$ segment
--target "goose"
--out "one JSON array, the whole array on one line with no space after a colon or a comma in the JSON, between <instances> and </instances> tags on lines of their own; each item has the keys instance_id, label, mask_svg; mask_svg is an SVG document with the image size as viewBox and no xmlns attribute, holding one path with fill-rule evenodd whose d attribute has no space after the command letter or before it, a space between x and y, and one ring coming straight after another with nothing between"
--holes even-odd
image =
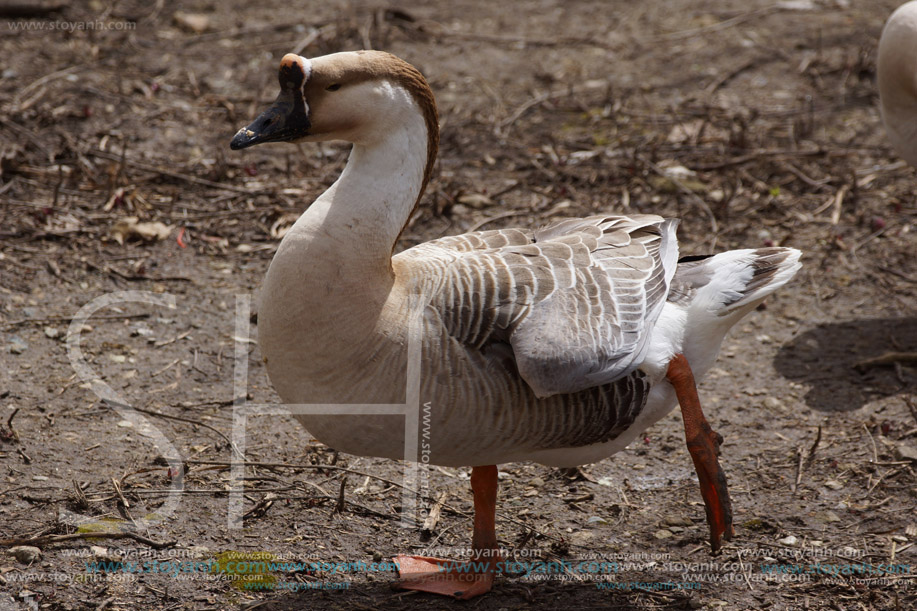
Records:
<instances>
[{"instance_id":1,"label":"goose","mask_svg":"<svg viewBox=\"0 0 917 611\"><path fill-rule=\"evenodd\" d=\"M894 149L911 167L917 167L917 0L912 0L901 5L890 15L883 29L878 46L877 76L880 104L880 111L887 134ZM917 360L917 351L891 353L884 355L896 362L904 362L908 360Z\"/></svg>"},{"instance_id":2,"label":"goose","mask_svg":"<svg viewBox=\"0 0 917 611\"><path fill-rule=\"evenodd\" d=\"M900 5L890 16L883 29L878 46L877 75L881 115L890 141L900 156L911 165L917 167L917 0Z\"/></svg>"},{"instance_id":3,"label":"goose","mask_svg":"<svg viewBox=\"0 0 917 611\"><path fill-rule=\"evenodd\" d=\"M353 51L312 58L287 53L280 62L277 101L231 139L232 150L270 142L348 141L353 146L341 176L307 208L281 240L264 281L259 309L259 343L270 381L285 403L337 404L405 402L409 336L416 331L422 348L419 400L424 404L424 463L470 468L474 510L471 564L420 556L396 555L401 587L467 599L488 592L502 566L495 528L498 463L532 461L559 468L597 462L620 450L680 403L687 443L699 480L714 553L734 532L726 479L717 459L722 439L705 420L694 383L712 366L727 331L796 273L801 252L775 246L678 259L677 221L653 215L601 215L555 221L540 229L514 228L475 232L432 240L393 255L394 248L431 177L440 137L434 95L421 73L405 61L382 51ZM334 449L351 454L404 460L404 416L324 414L296 416L313 436Z\"/></svg>"}]
</instances>

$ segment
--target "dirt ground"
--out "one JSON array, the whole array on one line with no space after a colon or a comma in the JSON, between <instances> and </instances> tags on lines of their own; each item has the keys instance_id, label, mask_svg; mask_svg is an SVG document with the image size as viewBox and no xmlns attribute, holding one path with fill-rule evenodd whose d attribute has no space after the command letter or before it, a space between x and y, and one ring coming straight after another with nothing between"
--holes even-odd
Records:
<instances>
[{"instance_id":1,"label":"dirt ground","mask_svg":"<svg viewBox=\"0 0 917 611\"><path fill-rule=\"evenodd\" d=\"M41 557L0 555L0 609L697 609L917 609L917 372L913 360L871 365L868 359L917 349L917 176L888 148L877 109L875 49L882 24L897 0L645 0L392 3L90 0L84 7L0 18L0 541L5 548L34 539ZM399 247L476 228L539 224L553 218L604 212L651 212L678 217L683 254L780 244L804 250L804 267L795 280L734 329L700 391L709 420L726 439L722 459L733 495L737 536L717 558L710 555L703 510L677 410L624 452L575 474L530 464L502 465L497 536L523 574L500 577L492 594L466 603L396 590L384 563L396 553L469 546L471 527L468 470L431 468L428 504L446 494L440 520L426 536L418 523L404 528L402 464L338 454L316 442L289 416L252 416L246 427L244 477L245 497L230 496L234 398L241 388L255 404L277 402L259 359L256 320L236 328L237 299L250 295L255 312L260 284L282 231L343 168L347 147L270 145L231 153L228 140L275 96L278 59L291 50L309 56L367 47L389 50L420 67L435 90L441 114L442 147L434 178ZM85 303L124 290L144 291L133 304L117 296L86 320L71 321ZM231 560L313 562L315 566L228 569ZM78 376L67 352L78 333L88 375ZM162 457L179 456L187 471L177 506L169 503L181 469ZM94 572L92 562L147 562L141 573L117 564ZM110 386L109 402L100 401L94 375ZM248 387L232 382L247 356ZM244 513L242 528L230 528L231 515ZM172 296L174 310L152 302Z\"/></svg>"}]
</instances>

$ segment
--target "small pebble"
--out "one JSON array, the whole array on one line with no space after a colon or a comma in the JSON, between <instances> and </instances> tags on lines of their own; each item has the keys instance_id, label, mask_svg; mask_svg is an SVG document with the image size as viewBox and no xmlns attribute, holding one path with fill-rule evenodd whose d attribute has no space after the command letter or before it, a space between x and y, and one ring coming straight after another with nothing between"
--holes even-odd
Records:
<instances>
[{"instance_id":1,"label":"small pebble","mask_svg":"<svg viewBox=\"0 0 917 611\"><path fill-rule=\"evenodd\" d=\"M121 553L117 550L107 548L102 546L91 546L90 550L94 558L99 561L117 561L121 559Z\"/></svg>"},{"instance_id":2,"label":"small pebble","mask_svg":"<svg viewBox=\"0 0 917 611\"><path fill-rule=\"evenodd\" d=\"M769 396L764 399L763 402L764 407L769 410L777 410L781 408L782 404L780 400L774 397Z\"/></svg>"},{"instance_id":3,"label":"small pebble","mask_svg":"<svg viewBox=\"0 0 917 611\"><path fill-rule=\"evenodd\" d=\"M193 545L188 548L191 553L192 553L194 558L199 559L203 559L210 558L212 555L209 547L201 545Z\"/></svg>"},{"instance_id":4,"label":"small pebble","mask_svg":"<svg viewBox=\"0 0 917 611\"><path fill-rule=\"evenodd\" d=\"M59 338L60 333L59 329L50 326L46 326L43 330L46 337L53 339Z\"/></svg>"},{"instance_id":5,"label":"small pebble","mask_svg":"<svg viewBox=\"0 0 917 611\"><path fill-rule=\"evenodd\" d=\"M181 11L176 11L173 15L174 23L184 30L196 34L201 34L210 28L211 23L208 15L199 13L189 13Z\"/></svg>"},{"instance_id":6,"label":"small pebble","mask_svg":"<svg viewBox=\"0 0 917 611\"><path fill-rule=\"evenodd\" d=\"M750 530L760 530L765 526L765 522L759 518L751 518L742 524L743 528L746 528Z\"/></svg>"},{"instance_id":7,"label":"small pebble","mask_svg":"<svg viewBox=\"0 0 917 611\"><path fill-rule=\"evenodd\" d=\"M900 460L905 460L917 462L917 448L901 443L895 447L895 455Z\"/></svg>"},{"instance_id":8,"label":"small pebble","mask_svg":"<svg viewBox=\"0 0 917 611\"><path fill-rule=\"evenodd\" d=\"M28 344L24 340L17 336L11 336L8 348L9 352L13 354L21 354L28 348Z\"/></svg>"},{"instance_id":9,"label":"small pebble","mask_svg":"<svg viewBox=\"0 0 917 611\"><path fill-rule=\"evenodd\" d=\"M693 525L693 522L688 518L684 516L674 515L669 515L664 518L663 522L668 526L682 526L684 527Z\"/></svg>"},{"instance_id":10,"label":"small pebble","mask_svg":"<svg viewBox=\"0 0 917 611\"><path fill-rule=\"evenodd\" d=\"M668 529L658 529L654 534L654 538L661 540L671 538L673 535L672 531Z\"/></svg>"},{"instance_id":11,"label":"small pebble","mask_svg":"<svg viewBox=\"0 0 917 611\"><path fill-rule=\"evenodd\" d=\"M569 538L571 543L574 545L580 545L585 546L591 544L594 537L593 533L588 531L578 531L571 534Z\"/></svg>"},{"instance_id":12,"label":"small pebble","mask_svg":"<svg viewBox=\"0 0 917 611\"><path fill-rule=\"evenodd\" d=\"M798 539L793 535L789 535L786 537L778 540L778 542L784 545L789 546L794 546L798 543Z\"/></svg>"},{"instance_id":13,"label":"small pebble","mask_svg":"<svg viewBox=\"0 0 917 611\"><path fill-rule=\"evenodd\" d=\"M9 549L9 552L20 562L24 564L31 564L40 559L42 554L40 549L36 546L16 546Z\"/></svg>"},{"instance_id":14,"label":"small pebble","mask_svg":"<svg viewBox=\"0 0 917 611\"><path fill-rule=\"evenodd\" d=\"M137 336L148 337L153 335L153 330L149 326L144 323L138 323L131 328L131 336Z\"/></svg>"}]
</instances>

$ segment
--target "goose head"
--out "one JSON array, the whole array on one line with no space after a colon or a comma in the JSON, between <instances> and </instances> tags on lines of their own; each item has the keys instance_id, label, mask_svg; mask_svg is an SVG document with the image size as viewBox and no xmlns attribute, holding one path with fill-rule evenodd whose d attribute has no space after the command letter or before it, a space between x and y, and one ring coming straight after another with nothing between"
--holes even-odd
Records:
<instances>
[{"instance_id":1,"label":"goose head","mask_svg":"<svg viewBox=\"0 0 917 611\"><path fill-rule=\"evenodd\" d=\"M917 0L902 5L891 14L883 30L878 47L877 74L881 113L889 139L899 155L912 165L917 166Z\"/></svg>"},{"instance_id":2,"label":"goose head","mask_svg":"<svg viewBox=\"0 0 917 611\"><path fill-rule=\"evenodd\" d=\"M310 142L342 140L358 144L370 144L396 127L406 106L411 106L411 112L423 114L431 141L438 138L437 114L432 92L421 73L414 67L393 55L378 51L358 51L337 53L311 59L289 53L281 59L279 71L280 93L274 103L250 124L237 132L230 144L232 149L241 149L266 142Z\"/></svg>"}]
</instances>

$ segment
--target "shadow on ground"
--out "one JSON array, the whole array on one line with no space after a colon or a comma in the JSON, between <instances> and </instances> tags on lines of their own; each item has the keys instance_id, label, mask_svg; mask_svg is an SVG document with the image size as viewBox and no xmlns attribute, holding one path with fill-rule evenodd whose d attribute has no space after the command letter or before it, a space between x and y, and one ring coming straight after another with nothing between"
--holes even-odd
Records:
<instances>
[{"instance_id":1,"label":"shadow on ground","mask_svg":"<svg viewBox=\"0 0 917 611\"><path fill-rule=\"evenodd\" d=\"M806 404L817 410L831 412L854 411L871 399L898 394L917 385L917 370L907 364L897 367L892 364L862 368L856 365L890 352L917 351L917 317L900 318L859 319L847 322L822 324L801 334L780 349L775 360L775 369L788 379L809 385L810 389L805 396Z\"/></svg>"}]
</instances>

